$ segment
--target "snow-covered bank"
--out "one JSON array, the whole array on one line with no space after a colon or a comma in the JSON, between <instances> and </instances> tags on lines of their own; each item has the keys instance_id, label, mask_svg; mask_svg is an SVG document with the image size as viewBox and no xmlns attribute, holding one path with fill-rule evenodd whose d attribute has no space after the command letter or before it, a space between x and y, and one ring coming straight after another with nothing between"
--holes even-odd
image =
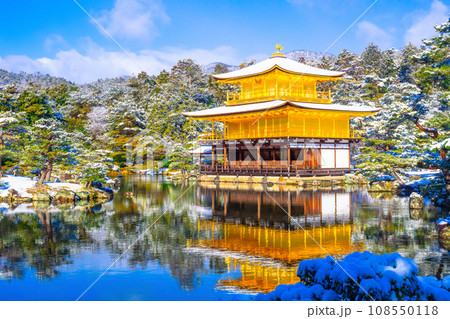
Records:
<instances>
[{"instance_id":1,"label":"snow-covered bank","mask_svg":"<svg viewBox=\"0 0 450 319\"><path fill-rule=\"evenodd\" d=\"M38 183L27 177L5 175L4 177L0 178L0 182L5 186L0 191L0 197L8 197L11 190L17 191L18 195L23 198L32 198L33 194L35 194L38 189L44 190L48 192L50 196L54 196L58 191L62 189L66 189L76 193L82 190L83 186L73 183L61 183L55 182L42 184L37 187L36 183Z\"/></svg>"},{"instance_id":2,"label":"snow-covered bank","mask_svg":"<svg viewBox=\"0 0 450 319\"><path fill-rule=\"evenodd\" d=\"M112 192L108 192L108 189L102 188L87 188L79 184L73 183L51 182L40 184L30 178L26 177L6 175L0 179L0 200L4 200L16 202L39 201L44 201L48 202L54 199L60 202L73 202L79 200L103 200L111 198Z\"/></svg>"},{"instance_id":3,"label":"snow-covered bank","mask_svg":"<svg viewBox=\"0 0 450 319\"><path fill-rule=\"evenodd\" d=\"M293 300L407 300L450 300L450 275L438 280L432 276L426 277L418 276L418 267L412 259L405 258L397 253L380 255L375 255L367 251L363 253L355 252L345 257L343 261L336 262L329 256L323 259L313 259L300 262L297 274L301 282L293 285L280 285L273 291L267 294L258 294L256 300L261 301L280 300L284 301Z\"/></svg>"}]
</instances>

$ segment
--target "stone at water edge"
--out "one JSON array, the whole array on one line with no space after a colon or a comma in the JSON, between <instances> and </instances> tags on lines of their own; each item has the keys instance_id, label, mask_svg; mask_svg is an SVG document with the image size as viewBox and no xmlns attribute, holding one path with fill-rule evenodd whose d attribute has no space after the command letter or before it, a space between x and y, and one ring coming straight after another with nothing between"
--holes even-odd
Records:
<instances>
[{"instance_id":1,"label":"stone at water edge","mask_svg":"<svg viewBox=\"0 0 450 319\"><path fill-rule=\"evenodd\" d=\"M423 207L423 197L419 194L415 192L412 192L409 199L409 208L412 209L422 209Z\"/></svg>"},{"instance_id":2,"label":"stone at water edge","mask_svg":"<svg viewBox=\"0 0 450 319\"><path fill-rule=\"evenodd\" d=\"M438 228L439 242L440 247L445 249L448 251L450 251L450 227L449 225L445 225L444 227Z\"/></svg>"},{"instance_id":3,"label":"stone at water edge","mask_svg":"<svg viewBox=\"0 0 450 319\"><path fill-rule=\"evenodd\" d=\"M51 199L50 195L45 191L46 192L35 192L37 193L33 194L32 201L36 201L49 202Z\"/></svg>"},{"instance_id":4,"label":"stone at water edge","mask_svg":"<svg viewBox=\"0 0 450 319\"><path fill-rule=\"evenodd\" d=\"M62 189L57 192L57 194L53 198L62 203L73 202L75 199L75 194L73 191L65 189Z\"/></svg>"}]
</instances>

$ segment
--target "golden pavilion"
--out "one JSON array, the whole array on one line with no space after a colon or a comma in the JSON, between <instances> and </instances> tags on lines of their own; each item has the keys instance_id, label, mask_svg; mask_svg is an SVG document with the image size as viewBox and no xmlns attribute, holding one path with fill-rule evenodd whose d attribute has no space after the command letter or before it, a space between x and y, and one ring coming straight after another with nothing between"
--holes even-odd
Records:
<instances>
[{"instance_id":1,"label":"golden pavilion","mask_svg":"<svg viewBox=\"0 0 450 319\"><path fill-rule=\"evenodd\" d=\"M338 80L346 73L327 70L314 67L288 59L283 53L279 52L281 47L277 44L277 51L268 59L256 64L234 71L212 76L220 83L240 86L240 92L227 95L225 106L203 110L183 113L187 117L211 122L211 132L199 134L199 144L211 147L210 158L200 160L200 172L208 174L268 176L290 176L341 175L350 170L350 145L361 139L356 132L350 129L350 118L376 114L379 109L362 106L352 106L333 104L331 98L331 90L324 90L328 83Z\"/></svg>"}]
</instances>

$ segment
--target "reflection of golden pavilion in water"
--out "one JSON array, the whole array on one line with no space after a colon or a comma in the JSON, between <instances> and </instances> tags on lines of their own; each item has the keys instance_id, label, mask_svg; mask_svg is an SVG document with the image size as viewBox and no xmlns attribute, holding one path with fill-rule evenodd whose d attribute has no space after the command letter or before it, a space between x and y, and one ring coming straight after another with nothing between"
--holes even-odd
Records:
<instances>
[{"instance_id":1,"label":"reflection of golden pavilion in water","mask_svg":"<svg viewBox=\"0 0 450 319\"><path fill-rule=\"evenodd\" d=\"M351 244L352 227L351 222L350 193L324 193L309 191L265 194L261 192L211 191L211 203L213 220L203 220L198 223L199 230L206 231L211 234L209 239L199 240L191 245L199 248L240 254L239 258L227 258L229 270L239 269L243 277L223 280L218 285L225 289L234 289L252 291L271 291L279 284L289 284L298 282L296 275L298 261L326 256L325 251L333 256L346 254L362 248ZM274 201L281 203L285 213Z\"/></svg>"}]
</instances>

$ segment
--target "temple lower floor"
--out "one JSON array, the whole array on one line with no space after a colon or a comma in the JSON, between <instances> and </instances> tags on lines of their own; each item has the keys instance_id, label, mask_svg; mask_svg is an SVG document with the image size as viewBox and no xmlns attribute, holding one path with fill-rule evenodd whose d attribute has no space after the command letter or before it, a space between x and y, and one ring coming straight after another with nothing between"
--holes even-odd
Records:
<instances>
[{"instance_id":1,"label":"temple lower floor","mask_svg":"<svg viewBox=\"0 0 450 319\"><path fill-rule=\"evenodd\" d=\"M332 175L342 175L350 171L350 146L356 141L349 139L330 140L287 138L277 139L237 140L224 140L208 141L212 152L200 154L199 171L204 174L279 176L309 176Z\"/></svg>"}]
</instances>

